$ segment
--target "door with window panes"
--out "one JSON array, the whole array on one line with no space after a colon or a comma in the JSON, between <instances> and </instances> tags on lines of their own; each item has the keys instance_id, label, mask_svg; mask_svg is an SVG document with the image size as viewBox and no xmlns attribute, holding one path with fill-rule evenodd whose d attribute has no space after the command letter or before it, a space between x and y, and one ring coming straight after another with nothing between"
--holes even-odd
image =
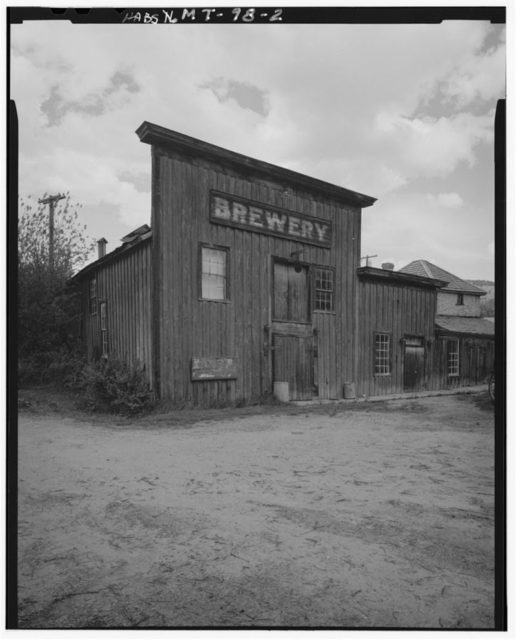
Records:
<instances>
[{"instance_id":1,"label":"door with window panes","mask_svg":"<svg viewBox=\"0 0 516 640\"><path fill-rule=\"evenodd\" d=\"M314 390L314 355L313 332L311 321L310 294L310 273L307 265L275 261L273 269L273 289L272 304L273 332L272 336L273 358L273 382L287 382L289 386L289 399L294 400L304 400L312 398Z\"/></svg>"}]
</instances>

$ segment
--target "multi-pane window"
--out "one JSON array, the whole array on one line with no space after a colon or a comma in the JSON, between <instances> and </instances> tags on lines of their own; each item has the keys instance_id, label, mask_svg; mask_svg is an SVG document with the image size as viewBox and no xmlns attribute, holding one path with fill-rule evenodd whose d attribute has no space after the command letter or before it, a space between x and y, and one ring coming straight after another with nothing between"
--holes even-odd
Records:
<instances>
[{"instance_id":1,"label":"multi-pane window","mask_svg":"<svg viewBox=\"0 0 516 640\"><path fill-rule=\"evenodd\" d=\"M107 357L109 349L108 340L107 314L107 302L101 302L99 306L100 308L100 321L101 337L102 353L102 357Z\"/></svg>"},{"instance_id":2,"label":"multi-pane window","mask_svg":"<svg viewBox=\"0 0 516 640\"><path fill-rule=\"evenodd\" d=\"M447 368L448 376L459 376L459 343L458 339L451 339L447 341Z\"/></svg>"},{"instance_id":3,"label":"multi-pane window","mask_svg":"<svg viewBox=\"0 0 516 640\"><path fill-rule=\"evenodd\" d=\"M389 375L391 371L390 344L390 335L383 333L374 333L374 375Z\"/></svg>"},{"instance_id":4,"label":"multi-pane window","mask_svg":"<svg viewBox=\"0 0 516 640\"><path fill-rule=\"evenodd\" d=\"M456 305L464 305L464 296L462 293L458 293L460 294L457 294L457 300Z\"/></svg>"},{"instance_id":5,"label":"multi-pane window","mask_svg":"<svg viewBox=\"0 0 516 640\"><path fill-rule=\"evenodd\" d=\"M96 278L91 278L89 285L89 310L91 315L97 314L97 285Z\"/></svg>"},{"instance_id":6,"label":"multi-pane window","mask_svg":"<svg viewBox=\"0 0 516 640\"><path fill-rule=\"evenodd\" d=\"M203 246L201 249L201 298L211 300L225 300L229 298L228 291L227 257L228 253L226 249L219 249Z\"/></svg>"},{"instance_id":7,"label":"multi-pane window","mask_svg":"<svg viewBox=\"0 0 516 640\"><path fill-rule=\"evenodd\" d=\"M316 267L314 270L314 310L319 311L334 311L334 272L330 269L325 269Z\"/></svg>"}]
</instances>

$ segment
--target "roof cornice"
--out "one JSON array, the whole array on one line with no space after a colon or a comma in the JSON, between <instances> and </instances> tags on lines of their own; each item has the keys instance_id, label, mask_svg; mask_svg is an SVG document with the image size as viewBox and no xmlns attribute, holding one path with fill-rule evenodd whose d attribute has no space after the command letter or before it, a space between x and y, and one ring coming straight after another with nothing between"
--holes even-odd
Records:
<instances>
[{"instance_id":1,"label":"roof cornice","mask_svg":"<svg viewBox=\"0 0 516 640\"><path fill-rule=\"evenodd\" d=\"M241 170L251 171L275 179L283 179L312 191L317 191L362 208L373 205L376 198L357 192L275 165L214 145L149 122L144 121L136 131L140 141L151 145L169 147L183 154L207 157L213 160L229 164Z\"/></svg>"},{"instance_id":2,"label":"roof cornice","mask_svg":"<svg viewBox=\"0 0 516 640\"><path fill-rule=\"evenodd\" d=\"M403 272L371 267L361 267L357 269L357 275L362 278L386 280L399 283L400 284L410 284L418 286L437 288L441 288L447 285L446 281L415 275Z\"/></svg>"}]
</instances>

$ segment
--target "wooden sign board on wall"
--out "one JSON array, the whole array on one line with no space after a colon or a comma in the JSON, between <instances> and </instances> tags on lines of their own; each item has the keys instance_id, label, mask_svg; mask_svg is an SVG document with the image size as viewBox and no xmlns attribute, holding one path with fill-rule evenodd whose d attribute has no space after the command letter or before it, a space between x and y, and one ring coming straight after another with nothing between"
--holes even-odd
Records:
<instances>
[{"instance_id":1,"label":"wooden sign board on wall","mask_svg":"<svg viewBox=\"0 0 516 640\"><path fill-rule=\"evenodd\" d=\"M237 376L237 364L235 358L217 357L212 358L192 358L192 372L191 377L192 381L211 380L222 380L235 379Z\"/></svg>"},{"instance_id":2,"label":"wooden sign board on wall","mask_svg":"<svg viewBox=\"0 0 516 640\"><path fill-rule=\"evenodd\" d=\"M212 191L210 201L210 219L212 223L227 225L249 231L282 237L291 240L331 248L332 238L332 225L331 221L295 212L277 208L233 196Z\"/></svg>"}]
</instances>

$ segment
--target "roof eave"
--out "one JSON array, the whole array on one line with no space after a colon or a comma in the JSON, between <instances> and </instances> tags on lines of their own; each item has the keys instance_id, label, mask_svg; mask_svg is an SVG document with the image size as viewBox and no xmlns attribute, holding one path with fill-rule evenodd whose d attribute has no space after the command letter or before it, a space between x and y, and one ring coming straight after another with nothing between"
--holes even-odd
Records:
<instances>
[{"instance_id":1,"label":"roof eave","mask_svg":"<svg viewBox=\"0 0 516 640\"><path fill-rule=\"evenodd\" d=\"M152 145L172 146L176 149L188 155L201 155L239 167L275 178L279 177L301 186L307 189L320 191L361 208L372 206L377 199L373 197L354 191L275 165L226 149L148 122L144 121L136 131L140 141Z\"/></svg>"},{"instance_id":2,"label":"roof eave","mask_svg":"<svg viewBox=\"0 0 516 640\"><path fill-rule=\"evenodd\" d=\"M360 277L366 277L376 279L388 280L402 284L411 284L417 286L430 287L440 289L448 284L446 281L439 280L398 271L393 271L371 267L359 267L356 274Z\"/></svg>"},{"instance_id":3,"label":"roof eave","mask_svg":"<svg viewBox=\"0 0 516 640\"><path fill-rule=\"evenodd\" d=\"M152 229L144 235L138 238L135 242L123 244L104 256L90 263L84 267L70 279L71 281L78 280L100 267L102 267L109 263L113 262L152 238Z\"/></svg>"}]
</instances>

